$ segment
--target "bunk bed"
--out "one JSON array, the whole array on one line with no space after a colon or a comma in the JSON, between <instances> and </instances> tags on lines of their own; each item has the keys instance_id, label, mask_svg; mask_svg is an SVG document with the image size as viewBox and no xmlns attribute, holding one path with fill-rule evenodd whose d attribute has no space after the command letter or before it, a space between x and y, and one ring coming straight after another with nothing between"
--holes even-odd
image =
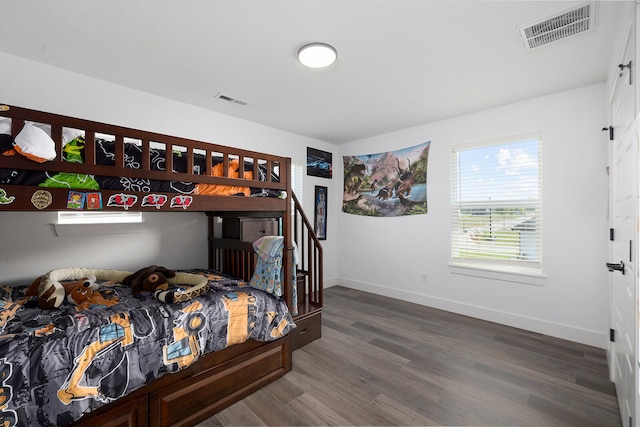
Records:
<instances>
[{"instance_id":1,"label":"bunk bed","mask_svg":"<svg viewBox=\"0 0 640 427\"><path fill-rule=\"evenodd\" d=\"M103 282L107 300L113 295L134 301L137 313L149 313L157 309L172 321L173 327L162 327L175 334L166 342L189 341L192 350L199 326L181 327L177 316L192 313L193 305L213 291L220 291L227 302L244 293L263 292L250 284L258 259L252 242L219 234L217 217L234 224L237 218L257 218L277 222L273 234L280 234L282 272L294 272L294 248L291 219L290 162L288 158L22 108L0 104L0 211L87 210L158 212L163 211L207 212L208 218L209 263L203 270L173 273L207 278L206 291L174 303L154 299L157 293L134 295L119 279ZM139 385L114 398L87 396L67 399L68 410L60 411L44 388L23 390L16 381L21 368L23 377L44 373L32 355L27 367L11 366L11 348L27 333L30 340L37 340L38 335L91 326L92 315L72 311L63 315L47 312L26 295L27 289L0 287L0 303L3 307L0 342L0 415L3 425L41 424L85 426L144 426L193 425L289 372L292 366L292 337L299 335L291 316L296 310L294 274L283 274L278 294L265 293L270 299L267 317L280 325L263 341L248 338L204 354L189 363L175 363L160 373L156 366ZM117 307L103 301L106 308L102 315L94 314L98 325L121 324ZM66 372L66 387L71 382L90 381L85 378L107 368L88 363L79 374ZM141 333L92 348L97 357ZM314 338L319 335L319 324L303 318L302 334L312 325ZM48 317L57 321L13 325L22 318L39 319ZM31 398L43 402L36 412L28 413L25 409ZM85 362L86 352L69 356L77 365ZM174 282L177 292L184 291L180 282ZM93 271L67 277L74 280ZM28 378L29 386L43 378ZM33 283L46 283L40 277Z\"/></svg>"}]
</instances>

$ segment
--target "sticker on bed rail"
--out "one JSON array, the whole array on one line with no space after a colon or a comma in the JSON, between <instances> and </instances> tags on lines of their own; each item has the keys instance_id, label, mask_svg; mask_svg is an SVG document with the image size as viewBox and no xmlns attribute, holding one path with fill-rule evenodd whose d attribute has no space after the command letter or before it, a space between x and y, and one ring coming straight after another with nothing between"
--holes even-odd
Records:
<instances>
[{"instance_id":1,"label":"sticker on bed rail","mask_svg":"<svg viewBox=\"0 0 640 427\"><path fill-rule=\"evenodd\" d=\"M142 201L142 207L155 207L159 209L166 204L167 200L167 196L162 194L149 194L144 197Z\"/></svg>"},{"instance_id":2,"label":"sticker on bed rail","mask_svg":"<svg viewBox=\"0 0 640 427\"><path fill-rule=\"evenodd\" d=\"M108 201L107 206L112 207L121 207L127 210L135 205L137 201L137 196L129 194L119 193L110 196Z\"/></svg>"},{"instance_id":3,"label":"sticker on bed rail","mask_svg":"<svg viewBox=\"0 0 640 427\"><path fill-rule=\"evenodd\" d=\"M84 208L85 200L86 197L84 193L75 191L69 191L68 195L67 204L67 209L75 209L79 210Z\"/></svg>"},{"instance_id":4,"label":"sticker on bed rail","mask_svg":"<svg viewBox=\"0 0 640 427\"><path fill-rule=\"evenodd\" d=\"M86 199L87 209L92 210L99 210L103 208L102 201L102 194L98 192L92 192L86 194Z\"/></svg>"},{"instance_id":5,"label":"sticker on bed rail","mask_svg":"<svg viewBox=\"0 0 640 427\"><path fill-rule=\"evenodd\" d=\"M15 196L8 196L5 190L0 188L0 204L10 204L14 202L15 198Z\"/></svg>"},{"instance_id":6,"label":"sticker on bed rail","mask_svg":"<svg viewBox=\"0 0 640 427\"><path fill-rule=\"evenodd\" d=\"M171 200L170 207L173 208L182 208L186 210L192 203L193 201L193 197L188 195L176 195L178 196L174 196Z\"/></svg>"},{"instance_id":7,"label":"sticker on bed rail","mask_svg":"<svg viewBox=\"0 0 640 427\"><path fill-rule=\"evenodd\" d=\"M36 190L33 194L31 198L31 202L36 208L40 210L44 209L52 204L53 198L52 194L48 191L44 190Z\"/></svg>"},{"instance_id":8,"label":"sticker on bed rail","mask_svg":"<svg viewBox=\"0 0 640 427\"><path fill-rule=\"evenodd\" d=\"M0 111L9 111L10 109L11 108L7 105L0 105Z\"/></svg>"}]
</instances>

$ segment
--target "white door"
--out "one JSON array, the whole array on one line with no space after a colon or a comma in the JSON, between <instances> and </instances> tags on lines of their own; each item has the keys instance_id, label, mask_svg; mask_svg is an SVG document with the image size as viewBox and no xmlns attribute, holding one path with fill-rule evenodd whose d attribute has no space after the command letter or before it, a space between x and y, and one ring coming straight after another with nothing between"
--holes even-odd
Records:
<instances>
[{"instance_id":1,"label":"white door","mask_svg":"<svg viewBox=\"0 0 640 427\"><path fill-rule=\"evenodd\" d=\"M611 272L609 285L610 303L610 326L615 332L615 342L609 344L609 359L612 379L616 387L623 425L630 426L637 422L636 413L638 357L637 251L638 235L638 185L640 178L638 171L638 129L639 123L634 116L634 91L631 67L626 68L622 67L616 80L610 104L611 124L615 138L611 142L610 163L610 222L614 238L610 245L608 266ZM631 27L630 27L621 64L627 64L631 59L634 47Z\"/></svg>"}]
</instances>

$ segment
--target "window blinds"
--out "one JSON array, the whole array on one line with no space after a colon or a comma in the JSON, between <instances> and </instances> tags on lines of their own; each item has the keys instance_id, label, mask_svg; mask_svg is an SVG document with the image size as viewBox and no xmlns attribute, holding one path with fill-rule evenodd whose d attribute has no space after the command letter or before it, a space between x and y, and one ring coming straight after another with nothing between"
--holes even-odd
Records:
<instances>
[{"instance_id":1,"label":"window blinds","mask_svg":"<svg viewBox=\"0 0 640 427\"><path fill-rule=\"evenodd\" d=\"M530 137L523 139L497 141L454 149L451 156L452 184L451 194L452 198L452 261L457 262L485 263L490 265L540 267L542 226L541 221L541 158L539 137Z\"/></svg>"}]
</instances>

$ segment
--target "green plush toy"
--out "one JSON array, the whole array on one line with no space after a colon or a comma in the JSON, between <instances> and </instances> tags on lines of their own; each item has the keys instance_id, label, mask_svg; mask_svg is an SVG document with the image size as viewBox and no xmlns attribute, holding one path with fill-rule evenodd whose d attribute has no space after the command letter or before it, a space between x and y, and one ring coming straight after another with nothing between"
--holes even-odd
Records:
<instances>
[{"instance_id":1,"label":"green plush toy","mask_svg":"<svg viewBox=\"0 0 640 427\"><path fill-rule=\"evenodd\" d=\"M45 181L39 184L40 187L97 190L100 189L98 182L94 179L92 175L68 173L58 173L52 176L48 176ZM65 162L83 163L82 150L84 149L85 141L83 136L78 136L64 146L63 150Z\"/></svg>"},{"instance_id":2,"label":"green plush toy","mask_svg":"<svg viewBox=\"0 0 640 427\"><path fill-rule=\"evenodd\" d=\"M85 145L85 141L84 136L79 136L68 142L64 147L63 152L64 160L68 162L83 163L82 152Z\"/></svg>"}]
</instances>

